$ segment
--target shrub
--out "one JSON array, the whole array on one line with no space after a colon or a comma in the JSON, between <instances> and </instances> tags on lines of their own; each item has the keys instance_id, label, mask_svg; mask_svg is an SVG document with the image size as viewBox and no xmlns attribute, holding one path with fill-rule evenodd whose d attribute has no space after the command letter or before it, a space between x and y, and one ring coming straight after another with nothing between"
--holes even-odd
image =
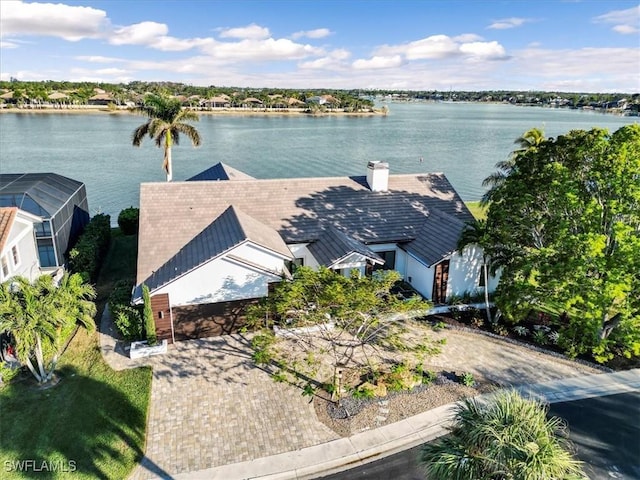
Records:
<instances>
[{"instance_id":1,"label":"shrub","mask_svg":"<svg viewBox=\"0 0 640 480\"><path fill-rule=\"evenodd\" d=\"M432 329L436 332L447 328L447 324L443 321L439 321L432 325Z\"/></svg>"},{"instance_id":2,"label":"shrub","mask_svg":"<svg viewBox=\"0 0 640 480\"><path fill-rule=\"evenodd\" d=\"M463 372L459 377L459 381L464 385L469 387L473 387L475 384L475 380L473 374L470 372Z\"/></svg>"},{"instance_id":3,"label":"shrub","mask_svg":"<svg viewBox=\"0 0 640 480\"><path fill-rule=\"evenodd\" d=\"M125 280L120 280L114 287L108 301L110 311L116 327L119 333L127 340L140 340L142 337L142 319L139 308L135 307L130 304L133 282Z\"/></svg>"},{"instance_id":4,"label":"shrub","mask_svg":"<svg viewBox=\"0 0 640 480\"><path fill-rule=\"evenodd\" d=\"M5 362L0 361L0 386L4 385L9 383L20 374L22 368L12 366Z\"/></svg>"},{"instance_id":5,"label":"shrub","mask_svg":"<svg viewBox=\"0 0 640 480\"><path fill-rule=\"evenodd\" d=\"M352 389L351 392L352 397L356 399L370 399L375 397L375 388L372 384L364 383Z\"/></svg>"},{"instance_id":6,"label":"shrub","mask_svg":"<svg viewBox=\"0 0 640 480\"><path fill-rule=\"evenodd\" d=\"M513 326L513 330L517 335L521 336L525 336L529 334L529 330L526 327L519 325L514 327Z\"/></svg>"},{"instance_id":7,"label":"shrub","mask_svg":"<svg viewBox=\"0 0 640 480\"><path fill-rule=\"evenodd\" d=\"M143 320L145 329L145 333L148 345L152 346L157 344L157 338L155 322L151 305L149 287L144 283L142 287L143 307Z\"/></svg>"},{"instance_id":8,"label":"shrub","mask_svg":"<svg viewBox=\"0 0 640 480\"><path fill-rule=\"evenodd\" d=\"M544 330L540 329L534 331L532 337L534 342L539 345L545 345L548 343L547 336L546 332Z\"/></svg>"},{"instance_id":9,"label":"shrub","mask_svg":"<svg viewBox=\"0 0 640 480\"><path fill-rule=\"evenodd\" d=\"M417 372L421 379L421 383L426 385L430 385L431 384L435 381L437 377L437 373L431 370L424 370L422 366L417 367Z\"/></svg>"},{"instance_id":10,"label":"shrub","mask_svg":"<svg viewBox=\"0 0 640 480\"><path fill-rule=\"evenodd\" d=\"M139 227L139 209L132 206L128 208L123 209L118 216L117 222L119 227L121 231L124 235L134 235L138 233Z\"/></svg>"},{"instance_id":11,"label":"shrub","mask_svg":"<svg viewBox=\"0 0 640 480\"><path fill-rule=\"evenodd\" d=\"M391 371L383 376L382 381L387 387L389 391L396 391L409 390L418 384L422 382L422 376L417 374L404 363L395 364L391 369Z\"/></svg>"},{"instance_id":12,"label":"shrub","mask_svg":"<svg viewBox=\"0 0 640 480\"><path fill-rule=\"evenodd\" d=\"M77 243L69 252L69 264L71 272L76 273L80 273L85 281L90 282L95 282L101 266L109 247L111 238L111 233L110 216L105 214L98 214L93 217L79 238Z\"/></svg>"}]
</instances>

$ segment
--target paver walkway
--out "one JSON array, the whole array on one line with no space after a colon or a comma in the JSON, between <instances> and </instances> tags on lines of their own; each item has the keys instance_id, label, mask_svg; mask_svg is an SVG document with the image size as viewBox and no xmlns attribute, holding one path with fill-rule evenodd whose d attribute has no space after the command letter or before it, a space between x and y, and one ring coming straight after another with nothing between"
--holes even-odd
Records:
<instances>
[{"instance_id":1,"label":"paver walkway","mask_svg":"<svg viewBox=\"0 0 640 480\"><path fill-rule=\"evenodd\" d=\"M300 390L274 381L266 373L253 365L246 338L237 335L181 342L169 347L168 354L131 362L108 332L108 318L104 318L101 333L101 344L106 361L118 370L146 363L154 367L145 459L132 475L132 479L162 478L223 465L247 461L291 451L295 451L337 439L337 435L318 420L308 398L301 395ZM505 385L522 385L602 372L596 368L561 359L477 334L447 330L432 334L448 338L441 354L430 359L430 364L447 370L475 372Z\"/></svg>"}]
</instances>

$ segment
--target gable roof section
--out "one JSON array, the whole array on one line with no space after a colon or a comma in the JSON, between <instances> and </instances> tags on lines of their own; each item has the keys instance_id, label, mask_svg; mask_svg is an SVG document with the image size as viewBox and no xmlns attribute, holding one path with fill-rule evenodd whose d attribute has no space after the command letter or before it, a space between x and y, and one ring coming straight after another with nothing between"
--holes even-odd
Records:
<instances>
[{"instance_id":1,"label":"gable roof section","mask_svg":"<svg viewBox=\"0 0 640 480\"><path fill-rule=\"evenodd\" d=\"M83 184L78 181L53 173L26 173L24 174L0 174L0 207L9 207L13 206L35 215L46 218L50 218L67 203L69 199Z\"/></svg>"},{"instance_id":2,"label":"gable roof section","mask_svg":"<svg viewBox=\"0 0 640 480\"><path fill-rule=\"evenodd\" d=\"M365 257L377 263L383 264L384 262L378 255L365 245L333 227L329 225L320 236L318 240L309 244L307 248L317 261L320 264L331 268L350 255L356 253Z\"/></svg>"},{"instance_id":3,"label":"gable roof section","mask_svg":"<svg viewBox=\"0 0 640 480\"><path fill-rule=\"evenodd\" d=\"M16 207L9 207L7 208L0 208L0 252L3 250L8 239L18 210Z\"/></svg>"},{"instance_id":4,"label":"gable roof section","mask_svg":"<svg viewBox=\"0 0 640 480\"><path fill-rule=\"evenodd\" d=\"M187 181L206 181L229 180L253 180L254 178L241 171L234 168L221 162L220 162L186 180Z\"/></svg>"},{"instance_id":5,"label":"gable roof section","mask_svg":"<svg viewBox=\"0 0 640 480\"><path fill-rule=\"evenodd\" d=\"M474 219L443 173L389 175L388 192L371 192L364 176L352 177L302 178L207 182L162 182L141 184L139 251L137 271L138 284L142 282L217 218L231 204L241 211L278 232L286 243L307 243L318 239L326 226L331 225L348 236L365 244L408 242L417 238L426 216L436 208L464 222Z\"/></svg>"},{"instance_id":6,"label":"gable roof section","mask_svg":"<svg viewBox=\"0 0 640 480\"><path fill-rule=\"evenodd\" d=\"M191 271L209 261L221 255L246 241L250 241L287 258L293 258L287 246L275 231L231 206L229 206L222 214L184 246L164 264L154 272L144 281L152 292L156 289Z\"/></svg>"},{"instance_id":7,"label":"gable roof section","mask_svg":"<svg viewBox=\"0 0 640 480\"><path fill-rule=\"evenodd\" d=\"M434 210L429 213L424 222L416 239L401 246L404 250L421 260L428 266L432 266L456 251L458 241L466 222L438 210Z\"/></svg>"}]
</instances>

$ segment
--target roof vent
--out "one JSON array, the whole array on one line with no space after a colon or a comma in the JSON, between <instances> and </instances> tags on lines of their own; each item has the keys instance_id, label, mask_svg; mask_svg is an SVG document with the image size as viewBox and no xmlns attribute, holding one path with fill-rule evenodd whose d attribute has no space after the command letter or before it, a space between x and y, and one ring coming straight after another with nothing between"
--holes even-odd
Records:
<instances>
[{"instance_id":1,"label":"roof vent","mask_svg":"<svg viewBox=\"0 0 640 480\"><path fill-rule=\"evenodd\" d=\"M369 161L367 167L367 182L372 192L386 192L388 188L389 167L388 163L377 161Z\"/></svg>"}]
</instances>

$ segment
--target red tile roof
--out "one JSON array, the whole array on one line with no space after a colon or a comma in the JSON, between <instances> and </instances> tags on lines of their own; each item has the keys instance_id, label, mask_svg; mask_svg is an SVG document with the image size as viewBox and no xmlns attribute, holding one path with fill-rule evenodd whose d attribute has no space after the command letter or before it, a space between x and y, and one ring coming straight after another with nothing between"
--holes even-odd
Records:
<instances>
[{"instance_id":1,"label":"red tile roof","mask_svg":"<svg viewBox=\"0 0 640 480\"><path fill-rule=\"evenodd\" d=\"M0 208L0 252L3 249L9 236L13 222L16 216L17 212L17 207L6 207L4 208Z\"/></svg>"}]
</instances>

